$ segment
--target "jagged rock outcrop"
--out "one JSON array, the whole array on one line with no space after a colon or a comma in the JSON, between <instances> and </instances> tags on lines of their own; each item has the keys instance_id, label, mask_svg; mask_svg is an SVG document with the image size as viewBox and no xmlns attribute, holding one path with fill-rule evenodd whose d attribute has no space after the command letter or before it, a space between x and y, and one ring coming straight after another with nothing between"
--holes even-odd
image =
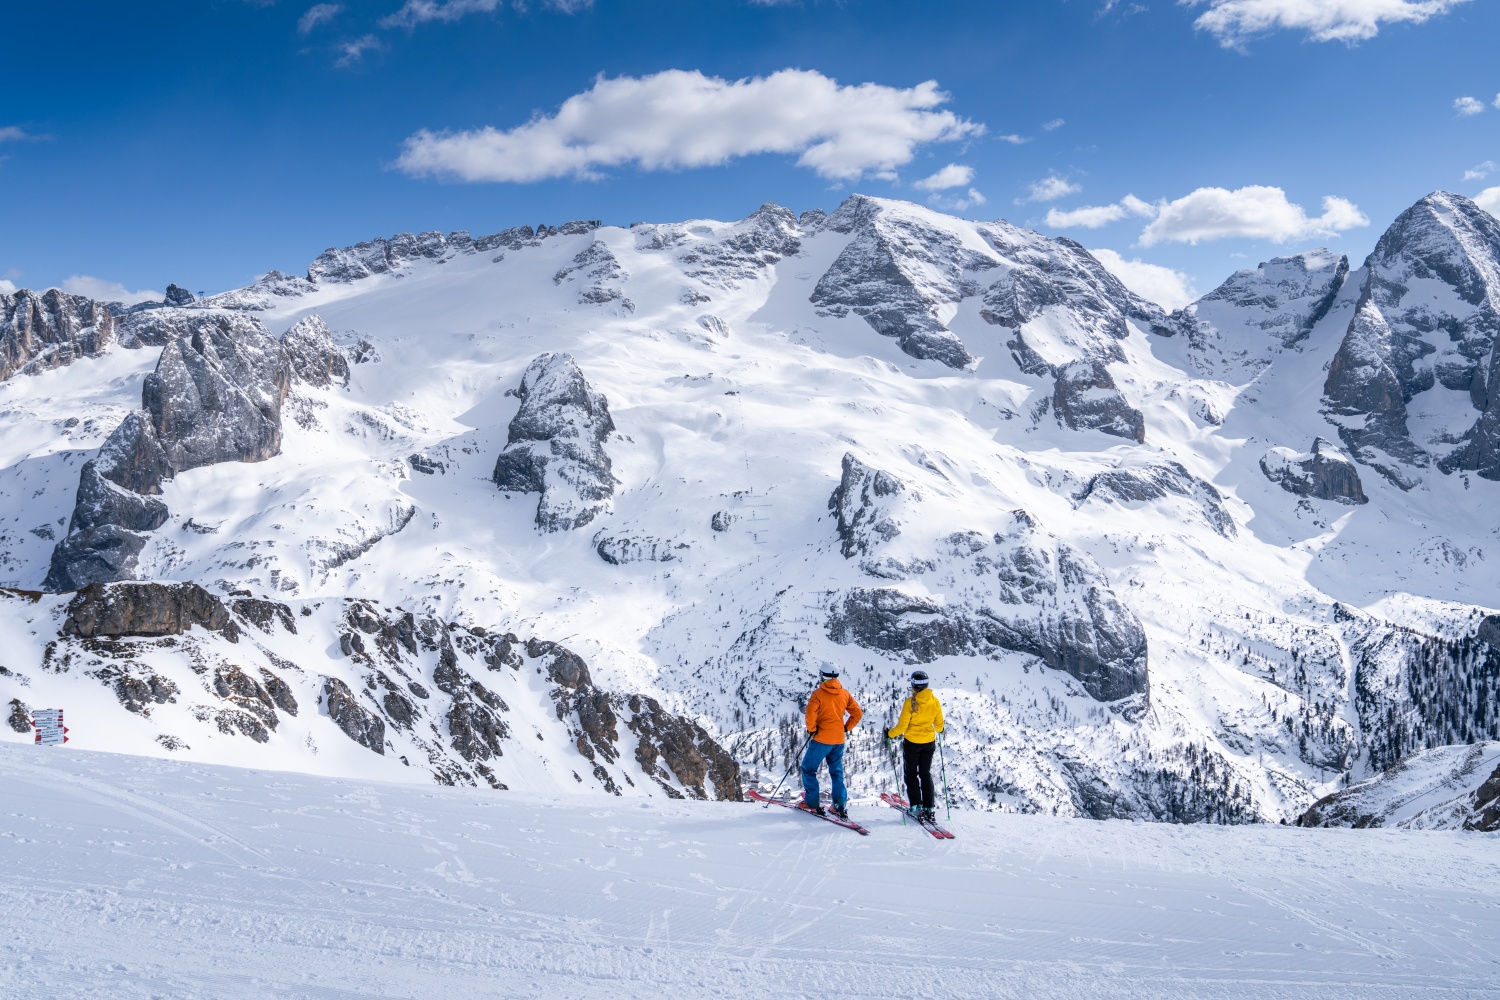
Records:
<instances>
[{"instance_id":1,"label":"jagged rock outcrop","mask_svg":"<svg viewBox=\"0 0 1500 1000\"><path fill-rule=\"evenodd\" d=\"M613 565L621 565L638 562L671 562L680 558L690 547L686 542L646 535L627 534L596 537L595 548L601 559Z\"/></svg>"},{"instance_id":2,"label":"jagged rock outcrop","mask_svg":"<svg viewBox=\"0 0 1500 1000\"><path fill-rule=\"evenodd\" d=\"M834 603L826 623L832 641L888 652L910 663L927 663L949 655L995 656L1001 650L1028 654L1076 678L1092 697L1105 702L1149 693L1146 635L1138 619L1112 592L1101 569L1083 553L1041 530L1024 510L1013 513L1009 529L988 538L978 532L959 532L947 537L946 544L922 570L927 592L953 591L955 599L948 603L893 587L849 589Z\"/></svg>"},{"instance_id":3,"label":"jagged rock outcrop","mask_svg":"<svg viewBox=\"0 0 1500 1000\"><path fill-rule=\"evenodd\" d=\"M329 717L350 739L380 755L385 753L385 722L362 706L346 683L338 678L325 677L323 689L323 704Z\"/></svg>"},{"instance_id":4,"label":"jagged rock outcrop","mask_svg":"<svg viewBox=\"0 0 1500 1000\"><path fill-rule=\"evenodd\" d=\"M1081 359L1053 369L1055 379L1052 405L1057 417L1071 429L1095 429L1107 434L1143 443L1145 438L1144 413L1128 404L1103 362L1090 359Z\"/></svg>"},{"instance_id":5,"label":"jagged rock outcrop","mask_svg":"<svg viewBox=\"0 0 1500 1000\"><path fill-rule=\"evenodd\" d=\"M840 484L829 498L828 507L835 515L842 554L847 558L868 554L881 543L889 541L900 534L900 521L896 511L901 495L907 491L906 485L889 473L869 467L847 452L843 457Z\"/></svg>"},{"instance_id":6,"label":"jagged rock outcrop","mask_svg":"<svg viewBox=\"0 0 1500 1000\"><path fill-rule=\"evenodd\" d=\"M570 530L587 524L607 507L616 487L611 462L602 445L614 428L605 397L590 386L571 355L551 353L540 355L527 367L514 393L522 403L509 425L507 445L498 460L492 479L503 492L540 493L535 522L544 531Z\"/></svg>"},{"instance_id":7,"label":"jagged rock outcrop","mask_svg":"<svg viewBox=\"0 0 1500 1000\"><path fill-rule=\"evenodd\" d=\"M11 294L0 293L0 382L21 371L35 372L67 365L81 357L100 355L116 337L116 321L105 304L53 288L41 293L22 289Z\"/></svg>"},{"instance_id":8,"label":"jagged rock outcrop","mask_svg":"<svg viewBox=\"0 0 1500 1000\"><path fill-rule=\"evenodd\" d=\"M68 604L61 634L81 638L108 638L179 635L194 625L222 634L231 641L238 640L239 630L228 610L219 599L194 583L128 583L93 583L80 590Z\"/></svg>"},{"instance_id":9,"label":"jagged rock outcrop","mask_svg":"<svg viewBox=\"0 0 1500 1000\"><path fill-rule=\"evenodd\" d=\"M191 306L197 301L197 297L191 292L173 283L169 283L163 298L163 303L170 307L184 307Z\"/></svg>"},{"instance_id":10,"label":"jagged rock outcrop","mask_svg":"<svg viewBox=\"0 0 1500 1000\"><path fill-rule=\"evenodd\" d=\"M1172 314L1167 321L1152 328L1155 333L1170 336L1181 333L1188 342L1190 361L1205 375L1239 381L1262 371L1277 350L1295 350L1332 308L1349 275L1348 257L1320 249L1289 256L1273 258L1234 273L1213 291Z\"/></svg>"},{"instance_id":11,"label":"jagged rock outcrop","mask_svg":"<svg viewBox=\"0 0 1500 1000\"><path fill-rule=\"evenodd\" d=\"M350 375L348 360L335 344L326 323L315 313L298 320L282 335L281 342L292 374L304 382L315 387L325 388L335 384L347 385Z\"/></svg>"},{"instance_id":12,"label":"jagged rock outcrop","mask_svg":"<svg viewBox=\"0 0 1500 1000\"><path fill-rule=\"evenodd\" d=\"M554 284L571 282L579 284L578 303L585 305L599 305L617 303L628 313L634 310L634 304L623 295L622 284L629 276L607 244L600 240L595 240L573 257L571 265L559 270L554 276Z\"/></svg>"},{"instance_id":13,"label":"jagged rock outcrop","mask_svg":"<svg viewBox=\"0 0 1500 1000\"><path fill-rule=\"evenodd\" d=\"M1234 537L1237 532L1233 519L1225 507L1221 493L1211 484L1191 474L1180 463L1168 461L1125 466L1094 475L1072 499L1076 507L1092 501L1108 501L1128 503L1149 503L1173 496L1184 498L1193 504L1206 522L1217 532L1226 537Z\"/></svg>"},{"instance_id":14,"label":"jagged rock outcrop","mask_svg":"<svg viewBox=\"0 0 1500 1000\"><path fill-rule=\"evenodd\" d=\"M388 238L380 238L341 248L329 248L309 265L307 279L317 284L353 282L370 276L392 272L415 260L440 258L451 251L450 241L441 233L434 231L418 234L404 233Z\"/></svg>"},{"instance_id":15,"label":"jagged rock outcrop","mask_svg":"<svg viewBox=\"0 0 1500 1000\"><path fill-rule=\"evenodd\" d=\"M1500 743L1489 742L1466 746L1443 746L1419 752L1400 759L1384 772L1320 799L1297 818L1298 827L1326 827L1472 830L1482 832L1500 832Z\"/></svg>"},{"instance_id":16,"label":"jagged rock outcrop","mask_svg":"<svg viewBox=\"0 0 1500 1000\"><path fill-rule=\"evenodd\" d=\"M1491 391L1493 374L1500 371L1496 350L1500 332L1500 222L1463 196L1436 191L1403 212L1383 235L1368 259L1358 309L1330 366L1324 389L1326 411L1339 423L1342 440L1355 460L1369 465L1406 489L1418 480L1413 470L1436 463L1442 471L1473 470L1483 478L1500 479L1500 393ZM1455 440L1450 430L1426 440L1412 439L1406 406L1418 395L1438 391L1440 399L1424 403L1426 410L1453 411L1441 423L1470 422L1470 428Z\"/></svg>"},{"instance_id":17,"label":"jagged rock outcrop","mask_svg":"<svg viewBox=\"0 0 1500 1000\"><path fill-rule=\"evenodd\" d=\"M1295 495L1333 501L1351 505L1359 505L1369 502L1363 490L1356 466L1343 451L1321 436L1314 440L1310 453L1305 454L1283 447L1272 448L1260 460L1260 467L1268 479Z\"/></svg>"},{"instance_id":18,"label":"jagged rock outcrop","mask_svg":"<svg viewBox=\"0 0 1500 1000\"><path fill-rule=\"evenodd\" d=\"M143 534L165 522L165 508L158 502L136 501L126 494L160 494L162 483L183 471L227 461L257 462L277 454L281 440L281 407L289 387L291 370L285 351L256 318L231 313L157 309L153 327L168 337L155 371L143 382L142 409L128 415L100 448L99 455L82 469L70 534L54 550L45 588L56 591L75 589L89 583L130 578L145 542Z\"/></svg>"}]
</instances>

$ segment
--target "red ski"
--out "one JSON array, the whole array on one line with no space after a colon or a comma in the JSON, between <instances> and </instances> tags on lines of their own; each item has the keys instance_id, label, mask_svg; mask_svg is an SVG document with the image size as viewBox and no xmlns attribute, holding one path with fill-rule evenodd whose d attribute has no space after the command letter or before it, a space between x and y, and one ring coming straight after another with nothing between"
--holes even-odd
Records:
<instances>
[{"instance_id":1,"label":"red ski","mask_svg":"<svg viewBox=\"0 0 1500 1000\"><path fill-rule=\"evenodd\" d=\"M771 798L754 789L750 789L748 793L752 798L763 803L779 805L814 818L822 819L839 826L853 830L862 835L869 835L869 830L850 820L841 819L830 812L826 812L822 815L798 808L800 803L782 799Z\"/></svg>"},{"instance_id":2,"label":"red ski","mask_svg":"<svg viewBox=\"0 0 1500 1000\"><path fill-rule=\"evenodd\" d=\"M914 820L927 832L936 839L956 839L953 833L939 826L935 822L931 823L925 822L919 819L911 813L909 805L904 798L890 793L881 793L881 800Z\"/></svg>"}]
</instances>

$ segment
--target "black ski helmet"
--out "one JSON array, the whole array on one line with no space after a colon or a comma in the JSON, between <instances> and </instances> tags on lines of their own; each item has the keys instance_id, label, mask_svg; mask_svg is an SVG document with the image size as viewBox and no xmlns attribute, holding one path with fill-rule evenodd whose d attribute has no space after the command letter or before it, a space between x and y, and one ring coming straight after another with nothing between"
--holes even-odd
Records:
<instances>
[{"instance_id":1,"label":"black ski helmet","mask_svg":"<svg viewBox=\"0 0 1500 1000\"><path fill-rule=\"evenodd\" d=\"M911 685L914 690L923 690L927 688L929 683L929 678L927 672L920 670L911 673L910 680Z\"/></svg>"},{"instance_id":2,"label":"black ski helmet","mask_svg":"<svg viewBox=\"0 0 1500 1000\"><path fill-rule=\"evenodd\" d=\"M836 666L827 661L822 661L820 669L820 680L838 679L839 672Z\"/></svg>"}]
</instances>

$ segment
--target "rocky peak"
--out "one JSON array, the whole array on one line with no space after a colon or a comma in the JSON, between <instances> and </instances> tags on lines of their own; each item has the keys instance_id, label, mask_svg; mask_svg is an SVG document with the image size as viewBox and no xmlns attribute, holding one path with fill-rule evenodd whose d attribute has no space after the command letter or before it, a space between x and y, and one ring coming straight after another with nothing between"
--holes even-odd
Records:
<instances>
[{"instance_id":1,"label":"rocky peak","mask_svg":"<svg viewBox=\"0 0 1500 1000\"><path fill-rule=\"evenodd\" d=\"M1324 390L1328 412L1338 420L1342 439L1355 459L1370 465L1404 488L1417 481L1410 469L1404 471L1396 465L1423 468L1435 460L1440 470L1475 469L1481 477L1500 480L1500 393L1490 391L1500 370L1495 351L1500 340L1500 222L1462 196L1436 191L1409 208L1389 227L1368 259L1359 305L1329 370ZM1437 391L1439 399L1424 402L1424 410L1438 414L1440 426L1415 440L1408 425L1407 404L1417 395Z\"/></svg>"},{"instance_id":2,"label":"rocky peak","mask_svg":"<svg viewBox=\"0 0 1500 1000\"><path fill-rule=\"evenodd\" d=\"M66 365L81 357L101 355L116 335L115 319L106 305L83 296L69 294L54 288L41 293L23 289L8 295L0 293L0 382L20 371L34 372Z\"/></svg>"},{"instance_id":3,"label":"rocky peak","mask_svg":"<svg viewBox=\"0 0 1500 1000\"><path fill-rule=\"evenodd\" d=\"M1213 291L1175 313L1156 331L1170 335L1181 330L1187 337L1193 362L1206 374L1220 377L1249 376L1265 367L1276 348L1291 349L1304 340L1331 309L1349 274L1348 257L1320 249L1290 256L1274 258L1234 273Z\"/></svg>"},{"instance_id":4,"label":"rocky peak","mask_svg":"<svg viewBox=\"0 0 1500 1000\"><path fill-rule=\"evenodd\" d=\"M1322 437L1316 437L1309 453L1298 453L1289 448L1279 447L1270 449L1260 460L1260 467L1267 478L1294 494L1353 505L1368 503L1355 465L1342 450Z\"/></svg>"},{"instance_id":5,"label":"rocky peak","mask_svg":"<svg viewBox=\"0 0 1500 1000\"><path fill-rule=\"evenodd\" d=\"M540 494L536 515L537 526L546 531L570 530L587 524L607 507L615 486L611 463L602 445L614 428L605 397L590 386L576 362L568 354L546 353L531 361L514 393L522 403L509 425L507 445L498 458L493 478L500 490Z\"/></svg>"}]
</instances>

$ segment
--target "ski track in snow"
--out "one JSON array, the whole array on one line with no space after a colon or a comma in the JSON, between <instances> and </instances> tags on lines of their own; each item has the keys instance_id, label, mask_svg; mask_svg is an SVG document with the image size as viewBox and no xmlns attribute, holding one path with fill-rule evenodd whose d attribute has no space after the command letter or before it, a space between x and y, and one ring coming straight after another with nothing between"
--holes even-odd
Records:
<instances>
[{"instance_id":1,"label":"ski track in snow","mask_svg":"<svg viewBox=\"0 0 1500 1000\"><path fill-rule=\"evenodd\" d=\"M957 841L934 842L876 801L855 804L870 838L750 804L608 800L593 796L546 797L336 779L72 750L0 745L0 979L8 996L167 997L813 997L1469 997L1496 996L1500 927L1500 836L1436 832L1157 825L964 812L953 815Z\"/></svg>"}]
</instances>

